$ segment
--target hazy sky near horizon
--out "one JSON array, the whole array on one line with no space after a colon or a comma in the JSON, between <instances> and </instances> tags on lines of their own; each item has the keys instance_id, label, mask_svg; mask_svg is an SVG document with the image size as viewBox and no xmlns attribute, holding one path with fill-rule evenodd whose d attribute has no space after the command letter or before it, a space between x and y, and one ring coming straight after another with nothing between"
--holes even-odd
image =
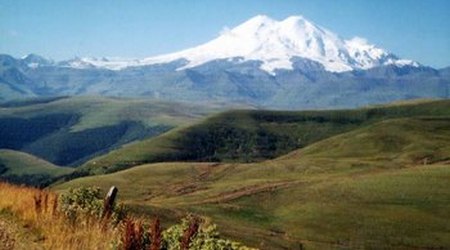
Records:
<instances>
[{"instance_id":1,"label":"hazy sky near horizon","mask_svg":"<svg viewBox=\"0 0 450 250\"><path fill-rule=\"evenodd\" d=\"M140 58L173 52L198 45L217 37L224 28L231 28L258 14L263 14L279 20L292 15L301 15L313 22L334 32L346 39L358 36L403 58L415 60L423 64L439 68L450 65L450 0L313 0L145 0L73 0L48 0L44 1L24 0L0 0L0 52L19 57L30 53L34 53L57 60L61 60L81 56Z\"/></svg>"}]
</instances>

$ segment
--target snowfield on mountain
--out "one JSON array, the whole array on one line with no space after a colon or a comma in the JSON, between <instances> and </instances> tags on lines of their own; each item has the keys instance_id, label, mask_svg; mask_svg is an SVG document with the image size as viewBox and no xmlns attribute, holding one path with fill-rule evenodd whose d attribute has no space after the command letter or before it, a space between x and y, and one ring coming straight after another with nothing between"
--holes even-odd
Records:
<instances>
[{"instance_id":1,"label":"snowfield on mountain","mask_svg":"<svg viewBox=\"0 0 450 250\"><path fill-rule=\"evenodd\" d=\"M189 63L179 69L191 68L212 61L220 59L228 59L232 61L239 62L254 60L263 62L260 68L272 74L275 69L293 69L292 58L299 57L312 60L323 65L326 70L332 72L340 72L358 69L365 69L389 64L419 66L418 63L410 60L400 59L395 55L368 43L365 39L356 37L349 40L344 40L332 32L315 24L301 16L291 16L279 22L265 15L259 15L230 30L223 31L219 37L211 41L196 47L170 54L147 58L140 60L135 59L131 60L84 58L70 62L69 66L82 68L92 66L117 70L128 67L167 63L181 59L186 59Z\"/></svg>"}]
</instances>

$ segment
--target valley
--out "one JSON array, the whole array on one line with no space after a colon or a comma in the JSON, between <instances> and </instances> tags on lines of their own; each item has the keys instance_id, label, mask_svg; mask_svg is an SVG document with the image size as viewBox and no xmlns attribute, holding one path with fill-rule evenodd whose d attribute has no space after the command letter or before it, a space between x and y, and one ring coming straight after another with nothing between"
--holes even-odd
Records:
<instances>
[{"instance_id":1,"label":"valley","mask_svg":"<svg viewBox=\"0 0 450 250\"><path fill-rule=\"evenodd\" d=\"M84 164L78 171L98 173L112 172L121 169L145 163L168 161L200 161L251 162L274 158L335 135L370 125L383 120L398 118L411 118L425 116L450 116L449 100L441 101L425 101L407 102L401 105L379 106L350 110L299 111L293 112L254 110L245 110L231 111L213 115L198 123L178 129L173 130L159 136L128 145L91 160Z\"/></svg>"},{"instance_id":2,"label":"valley","mask_svg":"<svg viewBox=\"0 0 450 250\"><path fill-rule=\"evenodd\" d=\"M7 54L0 54L0 101L4 102L22 98L70 96L94 96L140 98L149 98L168 102L211 103L238 104L266 109L289 110L354 108L397 101L424 98L450 98L450 80L447 68L434 68L412 60L402 58L361 38L344 39L337 34L301 16L292 16L282 20L276 20L264 15L258 15L251 18L213 39L197 46L172 53L139 59L125 59L81 57L59 61L52 60L35 54L29 54L19 59Z\"/></svg>"},{"instance_id":3,"label":"valley","mask_svg":"<svg viewBox=\"0 0 450 250\"><path fill-rule=\"evenodd\" d=\"M0 106L0 148L4 148L23 151L37 156L55 164L65 166L77 166L96 156L107 152L124 144L158 135L175 127L185 125L197 121L211 112L220 110L222 106L213 104L207 107L185 104L146 100L135 100L115 98L93 97L81 97L73 98L66 97L47 100L41 98L23 102L18 101L6 103Z\"/></svg>"},{"instance_id":4,"label":"valley","mask_svg":"<svg viewBox=\"0 0 450 250\"><path fill-rule=\"evenodd\" d=\"M387 249L391 250L428 249L450 249L450 133L449 0L416 1L307 1L92 1L4 1L0 4L0 249L79 250L188 250Z\"/></svg>"},{"instance_id":5,"label":"valley","mask_svg":"<svg viewBox=\"0 0 450 250\"><path fill-rule=\"evenodd\" d=\"M390 249L427 248L445 248L450 246L448 224L450 203L448 190L450 150L450 104L448 100L417 100L346 110L297 111L238 110L215 113L220 109L208 109L211 113L193 108L198 113L176 113L170 117L151 112L153 121L172 121L177 127L158 135L119 146L76 167L61 167L23 152L0 149L1 179L12 182L47 187L61 195L72 188L99 187L104 195L111 186L119 187L118 199L124 203L130 213L147 218L161 217L164 228L175 223L190 213L217 224L219 232L225 237L259 249L289 249L301 247L308 249L339 248L373 248ZM10 105L2 111L32 119L31 110L39 110L40 105L55 105L47 111L60 112L66 108L59 101L88 103L89 108L96 107L81 97L53 101ZM107 118L98 117L72 123L72 130L91 128L113 122L114 115ZM131 101L125 100L103 100L99 102L119 102L119 108ZM144 118L136 114L135 119Z\"/></svg>"},{"instance_id":6,"label":"valley","mask_svg":"<svg viewBox=\"0 0 450 250\"><path fill-rule=\"evenodd\" d=\"M192 212L216 222L223 233L228 237L239 240L253 247L276 249L295 248L301 244L308 249L339 248L405 248L448 247L449 195L447 186L450 175L448 161L450 157L450 120L445 116L388 119L322 140L278 158L258 163L160 163L143 165L111 174L80 178L52 187L57 190L65 190L70 187L89 186L94 185L106 190L113 184L121 190L119 195L135 212L174 218L188 212Z\"/></svg>"}]
</instances>

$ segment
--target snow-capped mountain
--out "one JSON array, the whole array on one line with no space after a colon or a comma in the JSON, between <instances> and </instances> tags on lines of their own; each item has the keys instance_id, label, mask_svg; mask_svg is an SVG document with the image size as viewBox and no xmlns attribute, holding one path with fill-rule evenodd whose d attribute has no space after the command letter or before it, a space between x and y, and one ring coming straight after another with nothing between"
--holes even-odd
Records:
<instances>
[{"instance_id":1,"label":"snow-capped mountain","mask_svg":"<svg viewBox=\"0 0 450 250\"><path fill-rule=\"evenodd\" d=\"M35 68L41 66L45 66L49 65L54 64L54 62L41 56L34 54L29 54L21 58L24 64L25 63L28 67L33 68Z\"/></svg>"},{"instance_id":2,"label":"snow-capped mountain","mask_svg":"<svg viewBox=\"0 0 450 250\"><path fill-rule=\"evenodd\" d=\"M379 66L392 64L418 66L414 61L400 59L393 54L370 44L364 39L358 37L348 40L344 40L332 32L309 21L301 16L292 16L280 21L275 20L263 15L259 15L248 20L235 28L223 31L220 36L213 40L199 46L174 53L137 60L82 58L72 62L70 66L80 68L92 66L117 70L129 67L166 63L180 59L186 59L189 63L178 69L183 69L195 67L211 61L222 59L228 59L238 63L251 60L260 61L262 70L272 73L277 69L293 69L293 57L305 58L320 63L329 72L341 72L359 69L367 69Z\"/></svg>"},{"instance_id":3,"label":"snow-capped mountain","mask_svg":"<svg viewBox=\"0 0 450 250\"><path fill-rule=\"evenodd\" d=\"M265 16L257 16L232 29L225 30L215 39L199 46L174 53L141 59L93 58L75 58L71 60L56 62L31 54L20 59L7 55L0 55L0 102L19 98L38 97L71 96L75 95L137 97L152 98L169 101L241 103L273 109L347 108L415 98L450 98L450 76L448 69L438 70L424 66L410 60L403 60L388 52L371 44L361 38L345 39L299 16L290 17L281 21L277 21Z\"/></svg>"}]
</instances>

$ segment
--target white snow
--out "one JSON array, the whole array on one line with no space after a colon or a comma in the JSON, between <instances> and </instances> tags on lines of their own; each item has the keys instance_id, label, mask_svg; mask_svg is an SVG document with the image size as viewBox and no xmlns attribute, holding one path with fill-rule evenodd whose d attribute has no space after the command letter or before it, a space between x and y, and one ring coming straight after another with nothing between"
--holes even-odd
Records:
<instances>
[{"instance_id":1,"label":"white snow","mask_svg":"<svg viewBox=\"0 0 450 250\"><path fill-rule=\"evenodd\" d=\"M415 61L399 59L394 55L382 49L368 43L365 39L357 37L349 40L341 39L338 35L307 20L301 16L291 16L279 22L264 15L258 15L232 29L224 29L217 38L199 46L174 53L137 60L84 58L72 62L71 67L99 67L118 70L128 67L148 65L162 63L166 63L180 59L186 59L189 63L178 70L195 67L217 59L230 59L239 57L244 59L240 61L253 60L258 60L262 62L261 69L273 74L276 69L292 69L292 57L300 57L312 60L322 64L327 71L340 72L358 69L365 69L388 64L419 66Z\"/></svg>"}]
</instances>

